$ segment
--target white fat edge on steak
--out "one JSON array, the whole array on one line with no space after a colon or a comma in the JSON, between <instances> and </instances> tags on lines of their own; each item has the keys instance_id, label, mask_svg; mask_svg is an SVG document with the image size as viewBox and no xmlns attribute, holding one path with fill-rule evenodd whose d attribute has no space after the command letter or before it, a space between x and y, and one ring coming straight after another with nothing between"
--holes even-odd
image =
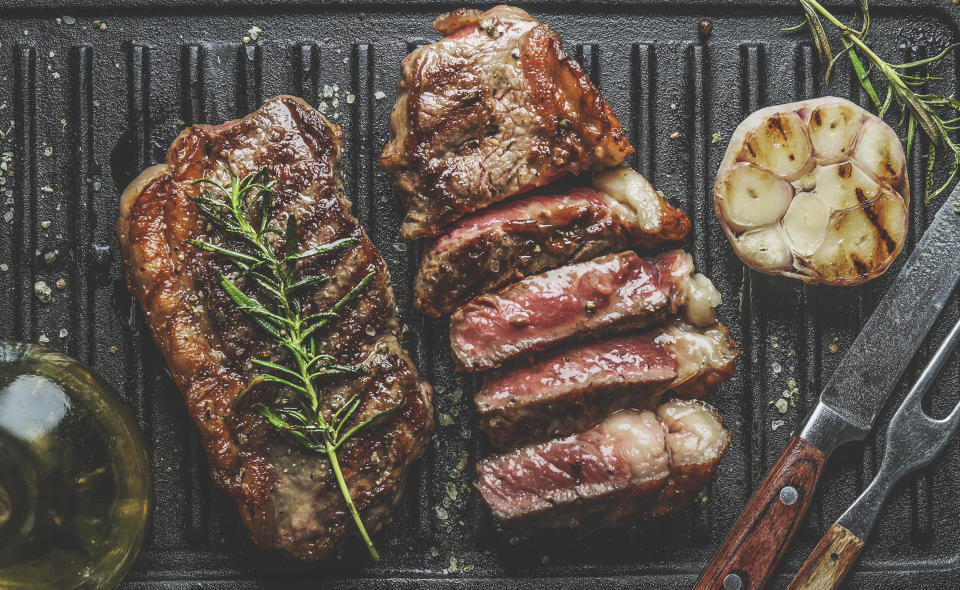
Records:
<instances>
[{"instance_id":1,"label":"white fat edge on steak","mask_svg":"<svg viewBox=\"0 0 960 590\"><path fill-rule=\"evenodd\" d=\"M699 465L712 462L722 453L726 445L726 432L716 415L704 403L687 400L671 400L662 404L654 411L622 410L607 417L600 428L615 450L629 465L633 482L639 482L664 479L670 475L671 467Z\"/></svg>"},{"instance_id":2,"label":"white fat edge on steak","mask_svg":"<svg viewBox=\"0 0 960 590\"><path fill-rule=\"evenodd\" d=\"M659 406L656 411L660 423L667 429L666 441L671 457L671 464L682 466L700 465L714 461L725 450L727 442L726 432L717 416L705 405L697 401L673 399Z\"/></svg>"},{"instance_id":3,"label":"white fat edge on steak","mask_svg":"<svg viewBox=\"0 0 960 590\"><path fill-rule=\"evenodd\" d=\"M606 200L609 206L620 216L636 224L645 232L654 233L661 228L664 210L664 199L642 174L628 167L622 166L605 171L592 180L592 188L611 198Z\"/></svg>"},{"instance_id":4,"label":"white fat edge on steak","mask_svg":"<svg viewBox=\"0 0 960 590\"><path fill-rule=\"evenodd\" d=\"M671 383L671 387L676 387L708 371L722 371L736 358L736 352L730 345L726 332L719 323L705 329L698 329L679 318L675 318L671 323L663 327L654 338L655 343L667 349L677 360L677 378Z\"/></svg>"},{"instance_id":5,"label":"white fat edge on steak","mask_svg":"<svg viewBox=\"0 0 960 590\"><path fill-rule=\"evenodd\" d=\"M722 296L709 278L700 273L694 273L682 284L684 312L686 319L696 326L708 326L716 323L715 308L722 303Z\"/></svg>"},{"instance_id":6,"label":"white fat edge on steak","mask_svg":"<svg viewBox=\"0 0 960 590\"><path fill-rule=\"evenodd\" d=\"M611 446L629 464L632 481L662 480L669 476L669 457L666 440L667 431L652 411L642 411L626 410L617 412L606 418L602 425L602 432L609 438Z\"/></svg>"},{"instance_id":7,"label":"white fat edge on steak","mask_svg":"<svg viewBox=\"0 0 960 590\"><path fill-rule=\"evenodd\" d=\"M675 309L681 310L685 319L695 326L700 327L713 326L717 322L714 308L722 303L722 297L709 278L702 274L694 272L694 265L692 256L688 253L681 251L677 260L670 268L662 267L662 272L666 272L668 276L661 275L661 284L667 283L677 288L672 296Z\"/></svg>"}]
</instances>

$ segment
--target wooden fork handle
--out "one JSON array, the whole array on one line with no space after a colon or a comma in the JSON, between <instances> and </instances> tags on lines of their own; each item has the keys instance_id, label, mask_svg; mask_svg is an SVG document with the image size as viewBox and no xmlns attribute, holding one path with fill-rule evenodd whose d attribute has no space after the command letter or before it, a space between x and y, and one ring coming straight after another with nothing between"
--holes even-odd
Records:
<instances>
[{"instance_id":1,"label":"wooden fork handle","mask_svg":"<svg viewBox=\"0 0 960 590\"><path fill-rule=\"evenodd\" d=\"M759 590L764 587L789 544L808 507L827 458L826 454L805 440L795 436L757 491L695 586L695 590Z\"/></svg>"},{"instance_id":2,"label":"wooden fork handle","mask_svg":"<svg viewBox=\"0 0 960 590\"><path fill-rule=\"evenodd\" d=\"M786 590L835 590L843 581L855 562L864 545L864 541L841 525L835 523L828 530L792 581Z\"/></svg>"}]
</instances>

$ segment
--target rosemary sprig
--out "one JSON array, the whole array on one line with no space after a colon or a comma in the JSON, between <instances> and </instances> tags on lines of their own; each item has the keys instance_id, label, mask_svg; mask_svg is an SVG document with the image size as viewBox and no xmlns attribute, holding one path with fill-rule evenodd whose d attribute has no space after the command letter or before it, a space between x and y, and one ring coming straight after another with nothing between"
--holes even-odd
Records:
<instances>
[{"instance_id":1,"label":"rosemary sprig","mask_svg":"<svg viewBox=\"0 0 960 590\"><path fill-rule=\"evenodd\" d=\"M261 402L252 403L250 407L276 429L304 448L327 456L346 504L371 556L380 559L354 504L337 459L337 451L355 432L380 421L399 408L399 404L362 421L352 420L363 400L360 393L336 408L324 407L322 381L337 376L362 374L364 366L338 364L333 356L318 353L315 336L318 330L337 317L343 307L358 297L371 281L375 273L368 274L328 309L315 311L303 295L308 288L330 280L326 275L302 275L300 262L314 257L332 255L358 242L357 238L346 238L299 251L297 219L290 214L283 229L271 223L271 200L276 183L265 169L239 177L227 166L231 182L229 187L211 178L200 178L193 184L205 186L201 194L190 197L205 218L228 238L229 247L196 238L189 242L196 247L226 257L253 288L245 291L223 273L217 273L220 284L236 306L289 353L287 365L256 359L250 361L263 371L253 378L234 401L236 407L255 386L266 383L277 385L293 393L292 398L271 406ZM277 236L284 237L284 252L278 255L273 243Z\"/></svg>"},{"instance_id":2,"label":"rosemary sprig","mask_svg":"<svg viewBox=\"0 0 960 590\"><path fill-rule=\"evenodd\" d=\"M951 135L960 128L960 102L952 95L944 96L924 91L923 86L943 78L923 73L911 73L914 69L940 61L960 45L953 43L935 56L907 63L892 64L879 57L867 44L866 39L870 26L869 0L859 0L862 24L861 28L857 29L840 21L816 0L798 0L803 10L805 22L787 30L795 30L805 25L809 28L821 59L828 62L825 77L827 85L834 66L842 56L847 55L859 82L881 118L892 108L899 110L900 124L906 124L906 153L910 156L918 131L922 130L931 141L927 156L927 176L925 188L925 199L928 203L949 187L960 169L960 144ZM953 154L954 163L948 178L936 189L932 179L932 170L938 149ZM821 17L838 30L844 46L843 52L833 54ZM874 70L879 71L886 81L886 95L882 101L870 78Z\"/></svg>"}]
</instances>

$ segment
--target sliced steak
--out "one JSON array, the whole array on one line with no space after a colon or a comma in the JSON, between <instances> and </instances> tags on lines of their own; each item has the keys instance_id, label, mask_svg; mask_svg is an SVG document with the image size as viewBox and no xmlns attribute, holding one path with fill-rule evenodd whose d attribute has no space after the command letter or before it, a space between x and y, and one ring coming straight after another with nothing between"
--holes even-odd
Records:
<instances>
[{"instance_id":1,"label":"sliced steak","mask_svg":"<svg viewBox=\"0 0 960 590\"><path fill-rule=\"evenodd\" d=\"M405 240L438 235L443 227L466 214L503 199L546 184L561 176L616 166L633 151L620 122L577 62L563 51L558 34L522 10L500 5L486 12L462 8L436 18L434 28L446 37L438 42L418 48L403 59L397 102L391 117L392 136L381 157L382 166L393 178L408 211L399 236Z\"/></svg>"},{"instance_id":2,"label":"sliced steak","mask_svg":"<svg viewBox=\"0 0 960 590\"><path fill-rule=\"evenodd\" d=\"M559 268L523 279L494 293L479 296L452 314L450 322L450 340L454 359L459 370L473 371L497 368L506 362L576 337L600 330L621 331L645 327L659 322L682 308L694 325L711 325L714 321L713 307L720 303L719 294L706 277L693 274L692 257L678 250L662 254L648 261L629 251Z\"/></svg>"},{"instance_id":3,"label":"sliced steak","mask_svg":"<svg viewBox=\"0 0 960 590\"><path fill-rule=\"evenodd\" d=\"M487 373L475 399L480 415L480 424L497 449L511 448L582 431L600 422L608 415L620 409L648 410L659 404L663 393L670 390L688 397L700 397L713 385L733 374L737 353L722 324L698 329L680 319L670 324L643 334L618 336L583 345L575 345L550 354L531 365Z\"/></svg>"},{"instance_id":4,"label":"sliced steak","mask_svg":"<svg viewBox=\"0 0 960 590\"><path fill-rule=\"evenodd\" d=\"M492 456L478 463L476 486L495 517L507 524L538 528L560 529L582 527L590 529L624 525L630 517L663 514L689 503L708 482L729 444L730 434L722 425L720 417L705 403L693 400L673 400L661 405L654 411L625 410L611 415L601 424L582 433L522 448L505 454Z\"/></svg>"},{"instance_id":5,"label":"sliced steak","mask_svg":"<svg viewBox=\"0 0 960 590\"><path fill-rule=\"evenodd\" d=\"M564 264L579 262L637 245L650 248L664 242L680 240L686 235L690 224L685 214L669 205L638 172L619 167L595 178L594 186L604 188L604 192L586 188L573 189L564 194L528 197L492 207L466 217L453 224L449 232L437 239L424 255L415 282L415 304L422 312L435 317L450 313L474 297L535 273Z\"/></svg>"},{"instance_id":6,"label":"sliced steak","mask_svg":"<svg viewBox=\"0 0 960 590\"><path fill-rule=\"evenodd\" d=\"M226 165L240 175L266 168L277 183L272 200L272 221L281 225L290 213L297 216L301 249L345 237L357 237L359 242L334 256L308 259L304 273L335 277L306 293L307 308L327 309L370 272L375 279L325 327L315 333L319 349L344 364L364 364L365 375L331 380L323 393L328 408L361 393L363 401L352 419L361 421L400 403L400 409L378 424L358 432L339 449L339 462L355 505L370 531L381 527L398 500L408 466L422 453L432 428L431 388L418 380L416 369L399 343L395 302L386 265L350 210L338 172L342 143L342 131L300 99L278 96L247 117L217 126L199 125L183 130L169 149L166 163L146 169L122 194L118 234L125 258L129 286L140 302L154 338L186 400L188 412L200 430L214 481L235 499L240 516L257 543L310 561L327 555L344 535L355 530L327 459L289 441L250 409L235 408L233 402L257 372L251 358L285 363L285 352L240 311L220 285L217 274L221 271L244 288L244 280L224 258L195 248L187 240L198 238L215 243L226 238L210 228L189 197L201 189L192 183L203 176L228 183ZM264 401L290 398L291 392L262 386L250 394ZM276 247L282 252L283 239L278 236Z\"/></svg>"}]
</instances>

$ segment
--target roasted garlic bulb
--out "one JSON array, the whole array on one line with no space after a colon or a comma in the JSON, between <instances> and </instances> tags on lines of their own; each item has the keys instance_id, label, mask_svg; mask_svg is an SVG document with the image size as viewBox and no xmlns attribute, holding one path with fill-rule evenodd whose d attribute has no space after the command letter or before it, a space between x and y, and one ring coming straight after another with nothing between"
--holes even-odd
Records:
<instances>
[{"instance_id":1,"label":"roasted garlic bulb","mask_svg":"<svg viewBox=\"0 0 960 590\"><path fill-rule=\"evenodd\" d=\"M809 282L837 285L856 285L882 274L901 250L907 233L909 192L903 147L895 132L885 122L849 101L831 96L761 109L748 116L735 130L718 173L714 190L715 211L737 255L747 265L766 274L779 274Z\"/></svg>"}]
</instances>

